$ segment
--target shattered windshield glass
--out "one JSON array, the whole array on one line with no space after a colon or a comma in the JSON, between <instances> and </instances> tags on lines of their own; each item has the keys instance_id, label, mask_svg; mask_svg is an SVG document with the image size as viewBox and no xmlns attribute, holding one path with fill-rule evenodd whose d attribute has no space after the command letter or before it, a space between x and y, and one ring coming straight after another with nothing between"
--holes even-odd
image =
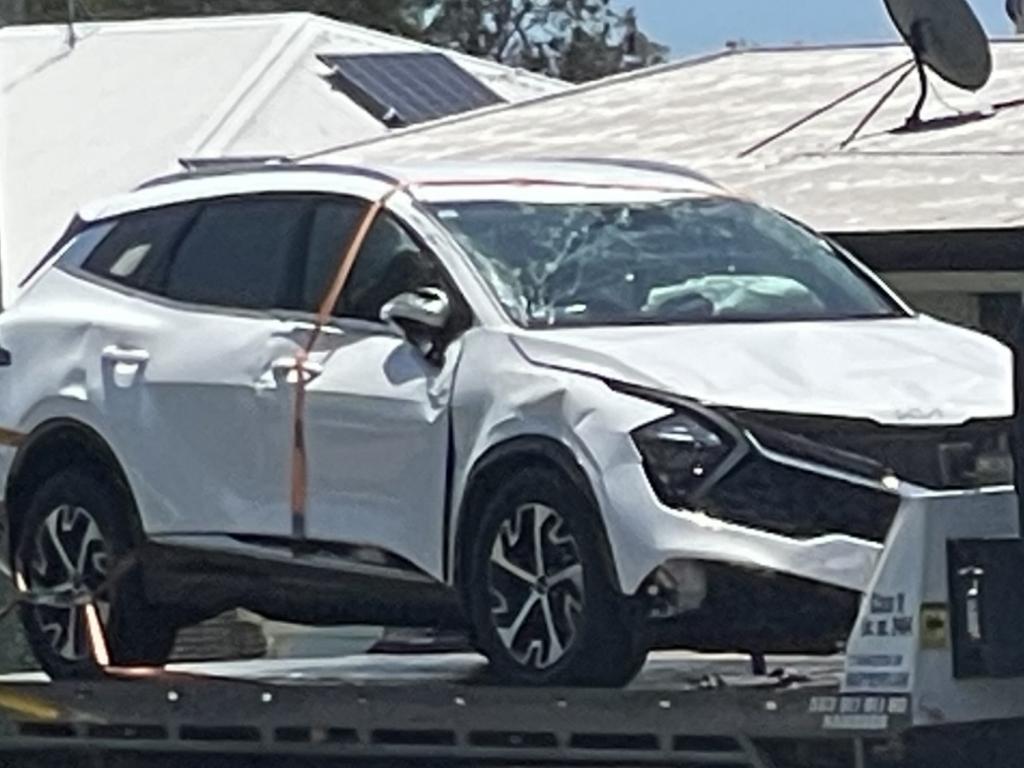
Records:
<instances>
[{"instance_id":1,"label":"shattered windshield glass","mask_svg":"<svg viewBox=\"0 0 1024 768\"><path fill-rule=\"evenodd\" d=\"M749 202L722 197L675 196L671 198L628 202L545 202L502 200L478 200L435 203L432 209L468 253L512 318L525 327L871 318L902 315L898 305L827 242L776 213Z\"/></svg>"}]
</instances>

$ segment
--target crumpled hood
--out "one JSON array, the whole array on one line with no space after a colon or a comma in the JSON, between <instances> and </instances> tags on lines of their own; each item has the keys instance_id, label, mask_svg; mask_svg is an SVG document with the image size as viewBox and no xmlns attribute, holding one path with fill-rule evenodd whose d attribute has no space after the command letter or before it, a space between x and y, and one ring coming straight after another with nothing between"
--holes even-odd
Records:
<instances>
[{"instance_id":1,"label":"crumpled hood","mask_svg":"<svg viewBox=\"0 0 1024 768\"><path fill-rule=\"evenodd\" d=\"M1007 348L992 338L926 317L815 322L616 327L522 331L512 336L522 353L534 363L591 374L690 397L706 403L750 409L868 419L887 424L957 424L974 418L1006 417L1013 413L1012 356Z\"/></svg>"}]
</instances>

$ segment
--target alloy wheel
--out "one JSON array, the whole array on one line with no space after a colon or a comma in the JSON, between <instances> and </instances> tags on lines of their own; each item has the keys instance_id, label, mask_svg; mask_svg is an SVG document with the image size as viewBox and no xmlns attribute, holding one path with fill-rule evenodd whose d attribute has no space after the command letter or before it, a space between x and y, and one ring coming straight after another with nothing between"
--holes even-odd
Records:
<instances>
[{"instance_id":1,"label":"alloy wheel","mask_svg":"<svg viewBox=\"0 0 1024 768\"><path fill-rule=\"evenodd\" d=\"M92 598L106 580L109 562L109 549L96 519L83 507L64 503L55 508L46 516L32 538L32 551L26 554L27 568L23 566L23 576L34 597L32 610L38 627L56 654L66 662L80 662L89 656L85 612L87 603L94 602L103 623L107 623L109 616L109 600Z\"/></svg>"},{"instance_id":2,"label":"alloy wheel","mask_svg":"<svg viewBox=\"0 0 1024 768\"><path fill-rule=\"evenodd\" d=\"M562 517L550 506L537 503L521 505L499 526L491 550L488 569L489 587L492 598L491 614L498 637L511 657L521 665L544 671L557 664L573 646L585 604L584 571L578 544Z\"/></svg>"}]
</instances>

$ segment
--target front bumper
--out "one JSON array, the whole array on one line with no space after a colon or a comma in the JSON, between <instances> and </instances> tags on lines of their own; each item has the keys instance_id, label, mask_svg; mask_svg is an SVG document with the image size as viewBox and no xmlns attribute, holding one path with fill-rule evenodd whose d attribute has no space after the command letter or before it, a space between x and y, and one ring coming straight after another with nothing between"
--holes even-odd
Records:
<instances>
[{"instance_id":1,"label":"front bumper","mask_svg":"<svg viewBox=\"0 0 1024 768\"><path fill-rule=\"evenodd\" d=\"M622 464L605 471L605 521L622 591L634 595L651 573L670 561L685 560L725 564L778 573L857 592L867 589L884 546L883 542L837 533L801 538L720 519L702 512L672 509L662 504L652 490L640 463Z\"/></svg>"}]
</instances>

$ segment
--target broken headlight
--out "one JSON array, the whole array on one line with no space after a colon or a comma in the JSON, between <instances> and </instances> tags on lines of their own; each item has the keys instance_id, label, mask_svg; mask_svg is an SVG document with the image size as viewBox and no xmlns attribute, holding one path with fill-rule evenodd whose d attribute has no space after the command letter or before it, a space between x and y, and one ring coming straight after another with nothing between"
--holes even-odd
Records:
<instances>
[{"instance_id":1,"label":"broken headlight","mask_svg":"<svg viewBox=\"0 0 1024 768\"><path fill-rule=\"evenodd\" d=\"M716 473L733 454L737 446L736 441L726 430L697 414L686 412L677 412L670 416L642 427L631 433L641 455L646 474L656 494L665 505L677 507L690 505L703 489L713 481Z\"/></svg>"}]
</instances>

